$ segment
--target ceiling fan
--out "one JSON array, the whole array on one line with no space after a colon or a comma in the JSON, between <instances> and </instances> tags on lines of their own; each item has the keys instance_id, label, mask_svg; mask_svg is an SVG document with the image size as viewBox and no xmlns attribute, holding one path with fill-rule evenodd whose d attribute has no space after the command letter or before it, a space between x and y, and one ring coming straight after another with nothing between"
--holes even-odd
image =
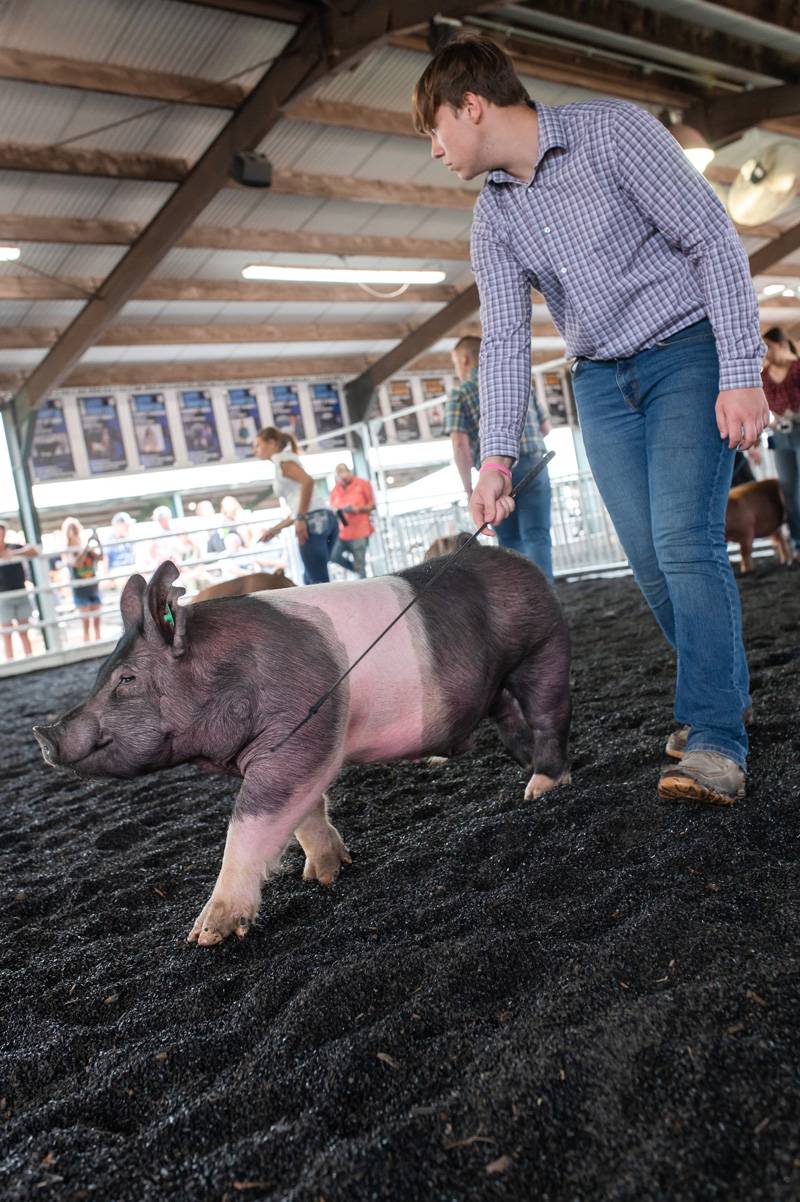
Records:
<instances>
[{"instance_id":1,"label":"ceiling fan","mask_svg":"<svg viewBox=\"0 0 800 1202\"><path fill-rule=\"evenodd\" d=\"M727 195L727 209L734 221L743 226L757 225L772 220L787 208L794 200L800 174L800 145L786 140L772 143L743 164Z\"/></svg>"}]
</instances>

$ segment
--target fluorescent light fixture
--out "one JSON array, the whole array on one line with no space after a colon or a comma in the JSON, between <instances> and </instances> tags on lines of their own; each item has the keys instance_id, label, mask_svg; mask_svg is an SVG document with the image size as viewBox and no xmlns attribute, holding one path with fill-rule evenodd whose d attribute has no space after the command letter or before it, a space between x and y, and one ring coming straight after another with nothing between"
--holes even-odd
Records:
<instances>
[{"instance_id":1,"label":"fluorescent light fixture","mask_svg":"<svg viewBox=\"0 0 800 1202\"><path fill-rule=\"evenodd\" d=\"M782 296L789 298L797 296L796 290L788 288L784 288L782 292Z\"/></svg>"},{"instance_id":2,"label":"fluorescent light fixture","mask_svg":"<svg viewBox=\"0 0 800 1202\"><path fill-rule=\"evenodd\" d=\"M435 270L391 270L336 268L315 268L262 265L249 265L242 270L242 276L246 279L281 281L329 283L402 284L440 284L446 277L446 272Z\"/></svg>"},{"instance_id":3,"label":"fluorescent light fixture","mask_svg":"<svg viewBox=\"0 0 800 1202\"><path fill-rule=\"evenodd\" d=\"M20 258L20 248L9 246L0 246L0 261L14 261Z\"/></svg>"},{"instance_id":4,"label":"fluorescent light fixture","mask_svg":"<svg viewBox=\"0 0 800 1202\"><path fill-rule=\"evenodd\" d=\"M668 128L681 146L692 164L702 173L715 156L715 152L708 144L703 136L696 129L681 122L677 122Z\"/></svg>"},{"instance_id":5,"label":"fluorescent light fixture","mask_svg":"<svg viewBox=\"0 0 800 1202\"><path fill-rule=\"evenodd\" d=\"M765 286L762 291L763 296L767 297L776 296L780 294L784 291L785 285L780 283L776 284L770 284Z\"/></svg>"}]
</instances>

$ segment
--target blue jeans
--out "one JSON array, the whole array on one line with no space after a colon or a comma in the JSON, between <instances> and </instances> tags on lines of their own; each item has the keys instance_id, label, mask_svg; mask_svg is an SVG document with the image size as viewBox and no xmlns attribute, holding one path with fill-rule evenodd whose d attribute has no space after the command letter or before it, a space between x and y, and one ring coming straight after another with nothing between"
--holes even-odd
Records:
<instances>
[{"instance_id":1,"label":"blue jeans","mask_svg":"<svg viewBox=\"0 0 800 1202\"><path fill-rule=\"evenodd\" d=\"M741 714L750 702L747 664L742 640L740 599L726 550L725 513L735 454L720 436L715 419L719 367L713 330L707 320L685 328L656 346L624 359L603 361L579 359L573 369L573 385L586 451L596 482L627 555L636 580L661 629L677 654L676 721L690 728L686 749L718 751L744 768L748 745Z\"/></svg>"},{"instance_id":2,"label":"blue jeans","mask_svg":"<svg viewBox=\"0 0 800 1202\"><path fill-rule=\"evenodd\" d=\"M329 581L328 564L338 531L338 524L333 510L312 510L307 514L306 521L309 539L298 547L304 568L304 584L324 583Z\"/></svg>"},{"instance_id":3,"label":"blue jeans","mask_svg":"<svg viewBox=\"0 0 800 1202\"><path fill-rule=\"evenodd\" d=\"M549 581L553 581L551 542L551 489L548 471L544 469L528 487L517 497L514 512L496 527L498 543L504 548L519 552L539 567ZM541 454L523 454L514 466L512 474L512 488L516 486L540 459Z\"/></svg>"},{"instance_id":4,"label":"blue jeans","mask_svg":"<svg viewBox=\"0 0 800 1202\"><path fill-rule=\"evenodd\" d=\"M793 423L791 431L776 431L769 436L773 446L776 469L785 500L792 544L795 551L800 551L800 423Z\"/></svg>"}]
</instances>

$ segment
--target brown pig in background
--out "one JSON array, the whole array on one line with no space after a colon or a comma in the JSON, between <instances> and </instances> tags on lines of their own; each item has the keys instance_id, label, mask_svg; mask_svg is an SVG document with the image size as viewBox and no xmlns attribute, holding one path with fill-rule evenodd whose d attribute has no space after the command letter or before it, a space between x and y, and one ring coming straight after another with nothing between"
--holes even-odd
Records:
<instances>
[{"instance_id":1,"label":"brown pig in background","mask_svg":"<svg viewBox=\"0 0 800 1202\"><path fill-rule=\"evenodd\" d=\"M33 728L47 762L85 777L130 777L188 762L241 777L218 880L187 938L204 945L217 943L233 932L242 938L258 912L262 884L293 832L306 855L304 878L330 883L351 857L327 816L325 791L344 764L458 752L482 718L492 716L504 744L529 775L525 798L533 798L568 780L567 743L570 718L568 630L554 594L537 568L521 556L497 548L473 547L423 592L442 561L436 560L381 578L268 592L179 606L178 569L170 561L159 566L148 585L140 575L131 576L121 597L124 634L99 671L92 695L49 726ZM321 696L414 598L419 598L301 729L281 743Z\"/></svg>"},{"instance_id":2,"label":"brown pig in background","mask_svg":"<svg viewBox=\"0 0 800 1202\"><path fill-rule=\"evenodd\" d=\"M782 528L787 519L785 505L779 482L775 477L762 480L747 482L730 489L726 513L726 539L740 544L742 575L752 571L752 549L755 538L770 538L781 564L788 564L792 558L788 540Z\"/></svg>"}]
</instances>

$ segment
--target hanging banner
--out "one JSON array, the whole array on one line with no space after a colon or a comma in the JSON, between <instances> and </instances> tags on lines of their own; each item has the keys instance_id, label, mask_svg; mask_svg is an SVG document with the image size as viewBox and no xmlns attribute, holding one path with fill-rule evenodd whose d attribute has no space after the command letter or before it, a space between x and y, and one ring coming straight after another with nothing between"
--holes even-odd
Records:
<instances>
[{"instance_id":1,"label":"hanging banner","mask_svg":"<svg viewBox=\"0 0 800 1202\"><path fill-rule=\"evenodd\" d=\"M228 389L227 398L230 423L235 451L237 459L254 458L254 442L260 426L260 420L257 399L251 388L242 387Z\"/></svg>"},{"instance_id":2,"label":"hanging banner","mask_svg":"<svg viewBox=\"0 0 800 1202\"><path fill-rule=\"evenodd\" d=\"M42 404L37 412L31 452L31 462L35 479L40 482L57 479L71 478L75 473L74 463L61 400L49 399Z\"/></svg>"},{"instance_id":3,"label":"hanging banner","mask_svg":"<svg viewBox=\"0 0 800 1202\"><path fill-rule=\"evenodd\" d=\"M194 464L199 464L217 461L221 458L221 453L215 415L213 409L211 394L205 390L188 390L180 392L180 405L182 422L189 461Z\"/></svg>"},{"instance_id":4,"label":"hanging banner","mask_svg":"<svg viewBox=\"0 0 800 1202\"><path fill-rule=\"evenodd\" d=\"M431 437L436 438L441 437L444 432L444 409L446 398L446 387L444 379L440 377L427 377L422 379L422 385L424 400L429 401L441 398L441 404L426 410L429 429Z\"/></svg>"},{"instance_id":5,"label":"hanging banner","mask_svg":"<svg viewBox=\"0 0 800 1202\"><path fill-rule=\"evenodd\" d=\"M163 393L155 394L133 394L130 399L133 422L140 462L143 468L153 468L169 466L174 463L174 452Z\"/></svg>"},{"instance_id":6,"label":"hanging banner","mask_svg":"<svg viewBox=\"0 0 800 1202\"><path fill-rule=\"evenodd\" d=\"M301 440L305 438L305 430L300 405L298 392L295 386L289 385L272 385L270 389L273 417L275 427L280 430L287 430L294 434L296 439Z\"/></svg>"},{"instance_id":7,"label":"hanging banner","mask_svg":"<svg viewBox=\"0 0 800 1202\"><path fill-rule=\"evenodd\" d=\"M86 446L90 471L94 474L123 471L127 468L127 459L124 447L118 414L116 398L112 396L78 397L79 410Z\"/></svg>"},{"instance_id":8,"label":"hanging banner","mask_svg":"<svg viewBox=\"0 0 800 1202\"><path fill-rule=\"evenodd\" d=\"M318 435L327 434L342 427L343 423L341 400L337 386L332 383L311 383L310 388L312 405L315 417L316 430ZM346 446L346 437L342 434L335 437L325 438L320 444L320 449L325 450Z\"/></svg>"},{"instance_id":9,"label":"hanging banner","mask_svg":"<svg viewBox=\"0 0 800 1202\"><path fill-rule=\"evenodd\" d=\"M411 406L415 403L410 380L393 380L388 382L388 392L391 411L395 412ZM411 413L395 419L392 424L394 428L396 442L405 442L418 440L420 435L418 422L416 414Z\"/></svg>"}]
</instances>

